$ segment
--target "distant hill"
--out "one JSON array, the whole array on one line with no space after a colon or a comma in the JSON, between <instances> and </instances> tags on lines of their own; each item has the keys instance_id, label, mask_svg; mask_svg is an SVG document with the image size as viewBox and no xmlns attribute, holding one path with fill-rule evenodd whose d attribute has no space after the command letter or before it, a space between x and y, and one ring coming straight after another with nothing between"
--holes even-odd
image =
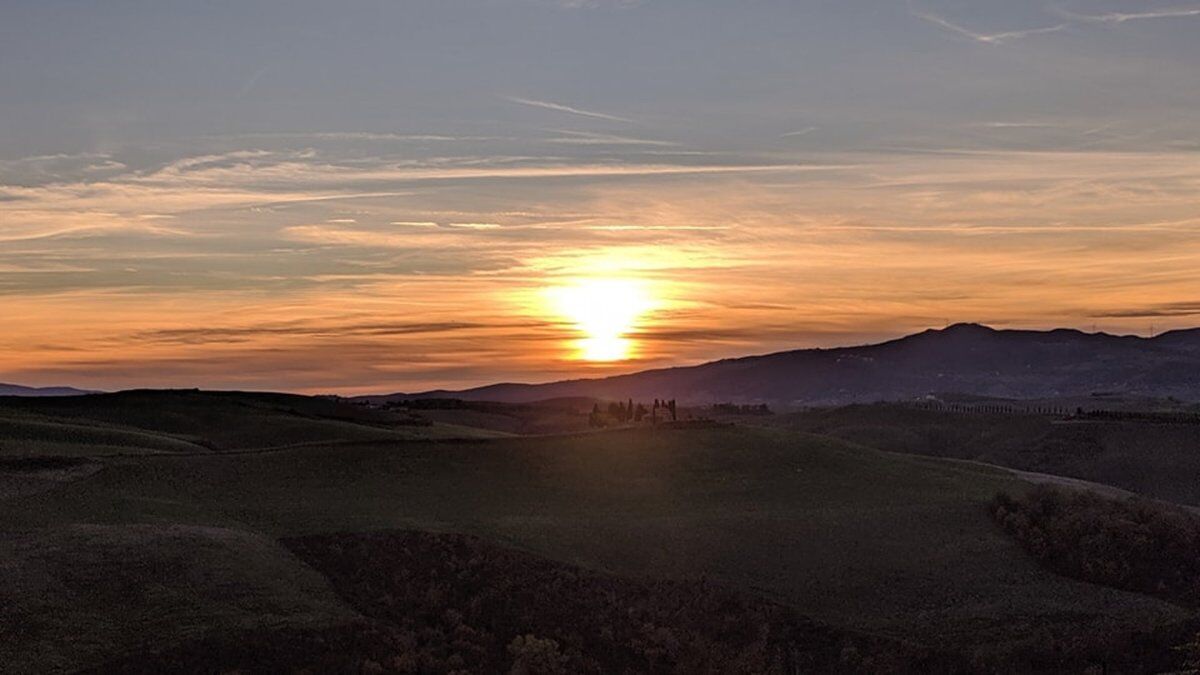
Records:
<instances>
[{"instance_id":1,"label":"distant hill","mask_svg":"<svg viewBox=\"0 0 1200 675\"><path fill-rule=\"evenodd\" d=\"M624 399L677 398L681 404L702 404L727 401L762 402L785 406L901 400L938 393L958 393L1007 398L1049 398L1103 391L1200 401L1200 329L1173 331L1150 339L1062 329L1048 331L998 330L978 324L956 324L944 329L927 331L879 344L831 349L808 349L717 361L696 366L662 369L600 379L566 381L543 384L499 384L462 391L445 391L394 395L386 398L454 397L472 400L526 402L565 397Z\"/></svg>"},{"instance_id":2,"label":"distant hill","mask_svg":"<svg viewBox=\"0 0 1200 675\"><path fill-rule=\"evenodd\" d=\"M77 389L70 387L47 387L41 388L29 387L12 384L0 383L0 396L45 397L74 396L78 396L90 394L98 392Z\"/></svg>"},{"instance_id":3,"label":"distant hill","mask_svg":"<svg viewBox=\"0 0 1200 675\"><path fill-rule=\"evenodd\" d=\"M0 399L0 458L42 456L71 457L119 454L212 453L261 449L305 444L361 442L392 442L412 439L482 437L498 435L489 431L433 422L399 411L374 410L333 398L257 392L230 392L187 390L132 390L117 393L67 397L12 397Z\"/></svg>"}]
</instances>

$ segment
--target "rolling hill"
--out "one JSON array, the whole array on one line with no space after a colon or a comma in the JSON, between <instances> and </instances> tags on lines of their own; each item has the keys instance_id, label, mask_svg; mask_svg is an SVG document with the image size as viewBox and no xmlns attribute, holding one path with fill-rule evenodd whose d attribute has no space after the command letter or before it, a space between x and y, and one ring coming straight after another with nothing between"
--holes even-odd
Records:
<instances>
[{"instance_id":1,"label":"rolling hill","mask_svg":"<svg viewBox=\"0 0 1200 675\"><path fill-rule=\"evenodd\" d=\"M1052 416L1028 414L953 413L917 409L910 405L885 403L812 410L767 416L752 421L756 424L828 436L879 449L903 453L978 461L1026 471L1068 477L1114 486L1146 496L1193 506L1200 505L1200 487L1195 478L1200 472L1200 425L1108 420L1061 420Z\"/></svg>"},{"instance_id":2,"label":"rolling hill","mask_svg":"<svg viewBox=\"0 0 1200 675\"><path fill-rule=\"evenodd\" d=\"M880 452L830 439L780 430L717 428L674 431L638 429L560 437L521 437L468 441L422 441L304 446L278 452L235 454L143 455L104 459L104 469L85 479L5 502L4 530L54 532L81 523L116 528L168 524L231 530L269 539L402 528L467 535L618 577L657 580L706 580L773 599L822 624L1003 661L1046 648L1046 635L1068 634L1106 642L1188 621L1191 613L1158 599L1071 580L1043 570L990 521L986 506L997 491L1020 491L1023 484L1005 471Z\"/></svg>"},{"instance_id":3,"label":"rolling hill","mask_svg":"<svg viewBox=\"0 0 1200 675\"><path fill-rule=\"evenodd\" d=\"M755 424L641 427L562 435L508 436L433 422L409 427L408 412L349 405L345 401L280 394L188 391L138 391L63 399L6 398L0 403L0 564L15 581L0 594L0 604L14 608L0 623L0 656L20 672L159 672L206 655L217 673L263 658L271 673L295 655L307 667L331 654L390 663L413 631L452 629L429 644L458 641L462 617L471 617L473 641L499 661L545 603L573 602L599 588L598 600L577 605L580 620L611 624L613 640L589 654L660 649L641 633L650 615L672 617L671 634L710 641L677 611L678 599L715 584L730 591L736 612L719 614L739 626L748 615L768 617L769 632L801 630L800 654L842 654L849 639L869 650L862 655L943 653L1003 672L1069 672L1100 664L1128 673L1149 653L1162 670L1175 666L1172 649L1196 633L1195 611L1142 593L1060 576L1044 568L992 521L988 508L997 492L1019 495L1033 485L1002 468L875 450L876 436L840 432L861 427L860 418L773 416ZM533 601L482 607L468 601L463 575L476 575L489 597ZM415 617L396 597L428 598L427 611ZM914 452L941 442L914 435ZM1025 438L1045 430L1046 421L1034 419ZM634 616L632 628L603 617ZM381 632L363 633L359 613ZM539 635L570 643L571 633ZM481 565L501 561L498 577ZM846 672L889 672L865 665ZM947 415L914 423L955 422ZM939 672L903 666L897 672ZM679 648L679 659L700 652ZM54 646L77 638L70 650Z\"/></svg>"},{"instance_id":4,"label":"rolling hill","mask_svg":"<svg viewBox=\"0 0 1200 675\"><path fill-rule=\"evenodd\" d=\"M879 344L831 349L810 349L723 360L695 366L653 370L606 378L563 381L543 384L499 384L456 392L441 391L364 398L379 400L403 398L442 397L510 402L526 402L565 397L593 397L611 400L673 398L684 404L704 404L727 401L771 403L777 405L826 405L906 399L945 392L1008 398L1051 398L1111 390L1138 395L1200 400L1200 329L1173 331L1150 339L1062 329L1047 331L999 330L976 324L957 324L944 329L927 331Z\"/></svg>"},{"instance_id":5,"label":"rolling hill","mask_svg":"<svg viewBox=\"0 0 1200 675\"><path fill-rule=\"evenodd\" d=\"M0 457L69 456L246 451L308 443L337 442L397 441L415 438L474 437L496 433L449 424L440 424L399 412L372 410L331 398L269 393L181 390L135 390L116 393L66 397L0 397Z\"/></svg>"}]
</instances>

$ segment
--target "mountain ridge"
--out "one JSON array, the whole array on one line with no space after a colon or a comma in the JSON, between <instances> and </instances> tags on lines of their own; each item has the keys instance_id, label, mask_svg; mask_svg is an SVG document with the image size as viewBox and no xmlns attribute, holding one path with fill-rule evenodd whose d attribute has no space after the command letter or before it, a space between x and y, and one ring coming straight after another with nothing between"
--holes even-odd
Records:
<instances>
[{"instance_id":1,"label":"mountain ridge","mask_svg":"<svg viewBox=\"0 0 1200 675\"><path fill-rule=\"evenodd\" d=\"M72 387L61 386L51 387L31 387L7 383L0 383L0 396L39 397L81 396L100 392L79 389Z\"/></svg>"},{"instance_id":2,"label":"mountain ridge","mask_svg":"<svg viewBox=\"0 0 1200 675\"><path fill-rule=\"evenodd\" d=\"M567 396L619 399L674 398L685 404L702 404L727 401L784 405L820 405L907 399L942 392L1014 398L1036 398L1088 394L1098 390L1200 401L1200 328L1175 330L1151 338L1063 328L1042 331L992 328L981 324L959 323L940 329L931 329L878 343L842 347L802 349L723 359L690 366L674 366L600 378L582 378L537 384L499 383L461 390L442 389L417 393L356 397L363 400L448 397L520 403Z\"/></svg>"}]
</instances>

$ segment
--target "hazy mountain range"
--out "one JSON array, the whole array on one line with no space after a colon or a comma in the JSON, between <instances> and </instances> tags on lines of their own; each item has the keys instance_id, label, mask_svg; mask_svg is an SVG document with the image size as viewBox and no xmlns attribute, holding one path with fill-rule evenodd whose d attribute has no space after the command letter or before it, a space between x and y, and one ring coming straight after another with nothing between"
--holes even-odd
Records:
<instances>
[{"instance_id":1,"label":"hazy mountain range","mask_svg":"<svg viewBox=\"0 0 1200 675\"><path fill-rule=\"evenodd\" d=\"M12 384L0 383L0 396L44 397L59 396L74 396L90 394L95 392L77 389L70 387L46 387L42 388L30 387Z\"/></svg>"},{"instance_id":2,"label":"hazy mountain range","mask_svg":"<svg viewBox=\"0 0 1200 675\"><path fill-rule=\"evenodd\" d=\"M1172 331L1150 338L1058 329L1049 331L999 330L976 324L956 324L940 330L930 330L878 344L830 349L805 349L716 361L694 366L658 369L605 378L568 380L541 384L504 383L463 390L442 390L357 397L368 400L445 397L517 403L572 397L611 399L676 399L685 405L720 402L767 403L780 406L837 404L909 399L932 394L964 394L1015 399L1067 397L1105 392L1200 401L1200 328ZM76 396L94 392L68 387L39 388L0 383L0 396Z\"/></svg>"},{"instance_id":3,"label":"hazy mountain range","mask_svg":"<svg viewBox=\"0 0 1200 675\"><path fill-rule=\"evenodd\" d=\"M584 396L611 399L677 398L681 403L764 402L780 405L810 405L905 399L942 392L1013 398L1044 398L1110 392L1200 400L1200 329L1173 331L1151 338L1061 329L1048 331L998 330L978 324L956 324L940 330L929 330L880 344L830 349L808 349L717 361L695 366L652 370L607 378L572 380L541 384L499 384L459 391L440 391L367 397L372 399L450 397L511 402L527 402L554 398Z\"/></svg>"}]
</instances>

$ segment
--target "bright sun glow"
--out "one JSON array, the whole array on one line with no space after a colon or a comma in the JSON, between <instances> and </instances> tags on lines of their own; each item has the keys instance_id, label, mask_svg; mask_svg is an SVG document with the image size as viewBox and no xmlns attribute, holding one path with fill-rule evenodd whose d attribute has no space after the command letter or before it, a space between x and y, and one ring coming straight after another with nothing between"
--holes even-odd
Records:
<instances>
[{"instance_id":1,"label":"bright sun glow","mask_svg":"<svg viewBox=\"0 0 1200 675\"><path fill-rule=\"evenodd\" d=\"M628 335L635 329L640 318L653 308L653 297L646 285L638 280L610 278L593 278L580 280L572 284L551 289L550 294L557 313L569 320L583 336L577 343L579 358L590 361L607 362L629 359L633 354L634 344Z\"/></svg>"}]
</instances>

